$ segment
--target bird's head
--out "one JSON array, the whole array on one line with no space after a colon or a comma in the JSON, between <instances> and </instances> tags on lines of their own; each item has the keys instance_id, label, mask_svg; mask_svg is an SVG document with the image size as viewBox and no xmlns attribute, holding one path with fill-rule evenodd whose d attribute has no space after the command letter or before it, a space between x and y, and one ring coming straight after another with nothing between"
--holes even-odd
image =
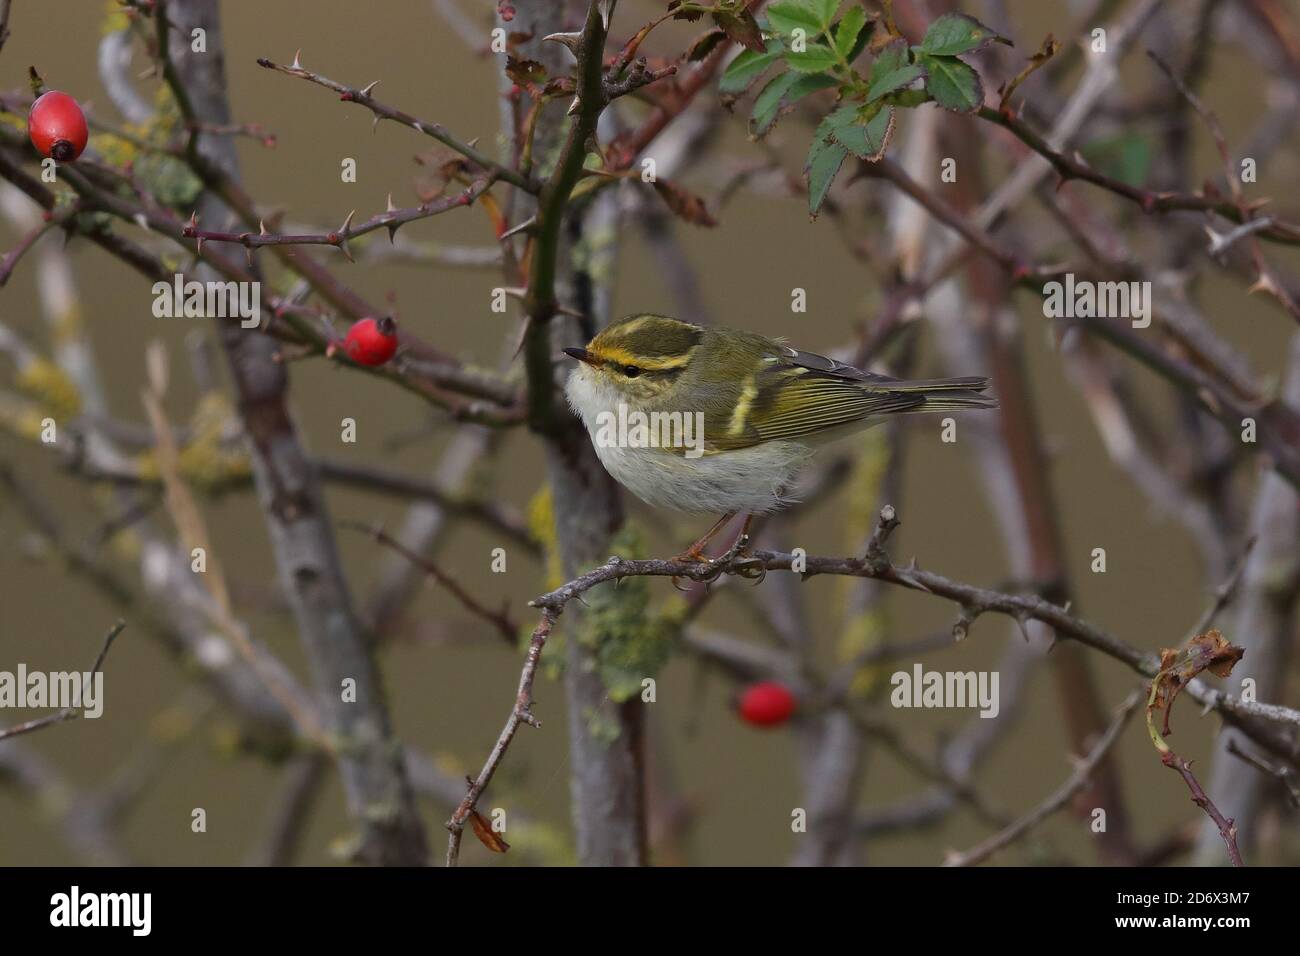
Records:
<instances>
[{"instance_id":1,"label":"bird's head","mask_svg":"<svg viewBox=\"0 0 1300 956\"><path fill-rule=\"evenodd\" d=\"M593 338L584 348L565 348L564 352L581 363L577 373L630 399L646 401L669 394L689 365L703 338L704 331L701 327L669 317L645 314L628 316L610 325Z\"/></svg>"}]
</instances>

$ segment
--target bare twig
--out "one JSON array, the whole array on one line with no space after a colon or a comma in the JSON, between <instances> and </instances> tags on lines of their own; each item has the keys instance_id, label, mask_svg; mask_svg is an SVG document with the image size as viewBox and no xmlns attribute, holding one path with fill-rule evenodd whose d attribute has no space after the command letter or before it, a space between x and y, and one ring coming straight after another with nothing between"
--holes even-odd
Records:
<instances>
[{"instance_id":1,"label":"bare twig","mask_svg":"<svg viewBox=\"0 0 1300 956\"><path fill-rule=\"evenodd\" d=\"M1184 641L1186 641L1208 630L1213 624L1223 610L1231 603L1247 567L1250 554L1255 544L1256 538L1252 537L1247 541L1235 566L1229 576L1215 591L1213 600L1202 615L1189 631Z\"/></svg>"},{"instance_id":2,"label":"bare twig","mask_svg":"<svg viewBox=\"0 0 1300 956\"><path fill-rule=\"evenodd\" d=\"M1300 809L1300 779L1293 768L1268 761L1259 756L1242 750L1234 739L1229 739L1226 748L1227 752L1235 756L1259 770L1280 780L1287 789L1289 801L1294 808Z\"/></svg>"},{"instance_id":3,"label":"bare twig","mask_svg":"<svg viewBox=\"0 0 1300 956\"><path fill-rule=\"evenodd\" d=\"M1167 750L1161 757L1162 763L1179 773L1190 790L1193 802L1205 812L1215 824L1226 846L1229 857L1233 865L1239 867L1244 865L1237 843L1237 829L1234 822L1223 815L1205 792L1191 770L1191 763L1171 750Z\"/></svg>"},{"instance_id":4,"label":"bare twig","mask_svg":"<svg viewBox=\"0 0 1300 956\"><path fill-rule=\"evenodd\" d=\"M519 634L518 624L512 621L504 607L495 611L483 605L465 590L459 583L430 560L412 551L378 526L369 526L359 522L341 521L341 526L367 534L380 544L394 551L419 568L445 588L471 613L492 625L510 646L515 647Z\"/></svg>"},{"instance_id":5,"label":"bare twig","mask_svg":"<svg viewBox=\"0 0 1300 956\"><path fill-rule=\"evenodd\" d=\"M1067 804L1073 797L1087 786L1094 772L1118 739L1141 700L1141 692L1133 691L1121 706L1111 724L1087 756L1078 763L1073 773L1055 792L1036 808L998 833L965 852L950 854L944 862L944 866L963 867L977 864L1024 837L1030 831Z\"/></svg>"},{"instance_id":6,"label":"bare twig","mask_svg":"<svg viewBox=\"0 0 1300 956\"><path fill-rule=\"evenodd\" d=\"M478 800L491 781L521 723L537 727L542 726L532 713L532 689L540 657L560 610L546 609L532 635L522 671L515 700L508 718L483 767L472 781L462 801L446 824L449 834L446 863L450 868L457 865L464 825L475 809Z\"/></svg>"},{"instance_id":7,"label":"bare twig","mask_svg":"<svg viewBox=\"0 0 1300 956\"><path fill-rule=\"evenodd\" d=\"M55 228L59 228L78 211L77 203L57 208L56 212L48 213L42 222L30 229L14 248L0 258L0 288L4 287L21 257L48 232Z\"/></svg>"},{"instance_id":8,"label":"bare twig","mask_svg":"<svg viewBox=\"0 0 1300 956\"><path fill-rule=\"evenodd\" d=\"M71 720L81 716L81 711L73 706L66 706L54 714L22 723L8 728L0 729L0 741L39 730L45 727ZM102 668L107 655L115 639L126 626L126 622L119 619L109 630L105 636L101 649L83 682L82 701L86 699L91 683Z\"/></svg>"}]
</instances>

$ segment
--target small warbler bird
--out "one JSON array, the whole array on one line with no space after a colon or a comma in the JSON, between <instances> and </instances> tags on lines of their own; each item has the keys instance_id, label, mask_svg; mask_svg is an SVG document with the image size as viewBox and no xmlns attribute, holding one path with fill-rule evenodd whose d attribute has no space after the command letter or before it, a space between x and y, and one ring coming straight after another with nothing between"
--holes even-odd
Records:
<instances>
[{"instance_id":1,"label":"small warbler bird","mask_svg":"<svg viewBox=\"0 0 1300 956\"><path fill-rule=\"evenodd\" d=\"M699 561L709 540L738 512L747 515L741 543L755 514L770 513L787 503L792 482L820 444L865 428L895 414L996 407L996 400L980 393L989 386L985 376L907 381L870 373L817 354L800 351L761 335L732 329L699 326L661 315L632 315L610 325L584 346L563 349L579 363L567 381L566 399L586 427L604 467L620 483L649 505L688 512L723 515L710 531L679 557Z\"/></svg>"}]
</instances>

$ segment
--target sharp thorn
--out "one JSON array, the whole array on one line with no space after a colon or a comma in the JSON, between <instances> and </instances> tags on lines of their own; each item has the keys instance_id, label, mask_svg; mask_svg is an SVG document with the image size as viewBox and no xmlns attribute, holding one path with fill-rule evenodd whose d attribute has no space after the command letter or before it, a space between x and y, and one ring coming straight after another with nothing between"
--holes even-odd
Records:
<instances>
[{"instance_id":1,"label":"sharp thorn","mask_svg":"<svg viewBox=\"0 0 1300 956\"><path fill-rule=\"evenodd\" d=\"M505 231L497 238L502 241L520 233L530 230L536 224L536 216L530 216L530 217Z\"/></svg>"},{"instance_id":2,"label":"sharp thorn","mask_svg":"<svg viewBox=\"0 0 1300 956\"><path fill-rule=\"evenodd\" d=\"M543 42L548 41L559 43L569 49L576 59L578 49L582 39L582 34L578 32L564 33L560 32L551 34L543 37Z\"/></svg>"},{"instance_id":3,"label":"sharp thorn","mask_svg":"<svg viewBox=\"0 0 1300 956\"><path fill-rule=\"evenodd\" d=\"M375 80L359 91L359 96L369 97L371 92L377 85L381 81Z\"/></svg>"}]
</instances>

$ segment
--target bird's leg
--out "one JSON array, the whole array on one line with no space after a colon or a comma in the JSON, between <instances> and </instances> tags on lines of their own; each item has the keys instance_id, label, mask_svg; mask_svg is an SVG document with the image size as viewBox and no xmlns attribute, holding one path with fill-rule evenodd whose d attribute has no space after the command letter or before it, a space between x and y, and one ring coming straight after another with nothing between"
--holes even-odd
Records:
<instances>
[{"instance_id":1,"label":"bird's leg","mask_svg":"<svg viewBox=\"0 0 1300 956\"><path fill-rule=\"evenodd\" d=\"M746 516L739 535L729 550L717 560L725 562L740 556L746 555L750 550L751 544L749 532L754 520L753 513Z\"/></svg>"},{"instance_id":2,"label":"bird's leg","mask_svg":"<svg viewBox=\"0 0 1300 956\"><path fill-rule=\"evenodd\" d=\"M676 556L674 560L685 561L696 563L705 562L709 560L703 550L718 533L734 516L736 512L729 512L720 517L707 532L684 552Z\"/></svg>"},{"instance_id":3,"label":"bird's leg","mask_svg":"<svg viewBox=\"0 0 1300 956\"><path fill-rule=\"evenodd\" d=\"M719 558L719 562L731 562L731 572L758 583L766 577L766 570L761 561L751 557L752 553L750 531L755 515L747 515L739 536L727 553Z\"/></svg>"}]
</instances>

